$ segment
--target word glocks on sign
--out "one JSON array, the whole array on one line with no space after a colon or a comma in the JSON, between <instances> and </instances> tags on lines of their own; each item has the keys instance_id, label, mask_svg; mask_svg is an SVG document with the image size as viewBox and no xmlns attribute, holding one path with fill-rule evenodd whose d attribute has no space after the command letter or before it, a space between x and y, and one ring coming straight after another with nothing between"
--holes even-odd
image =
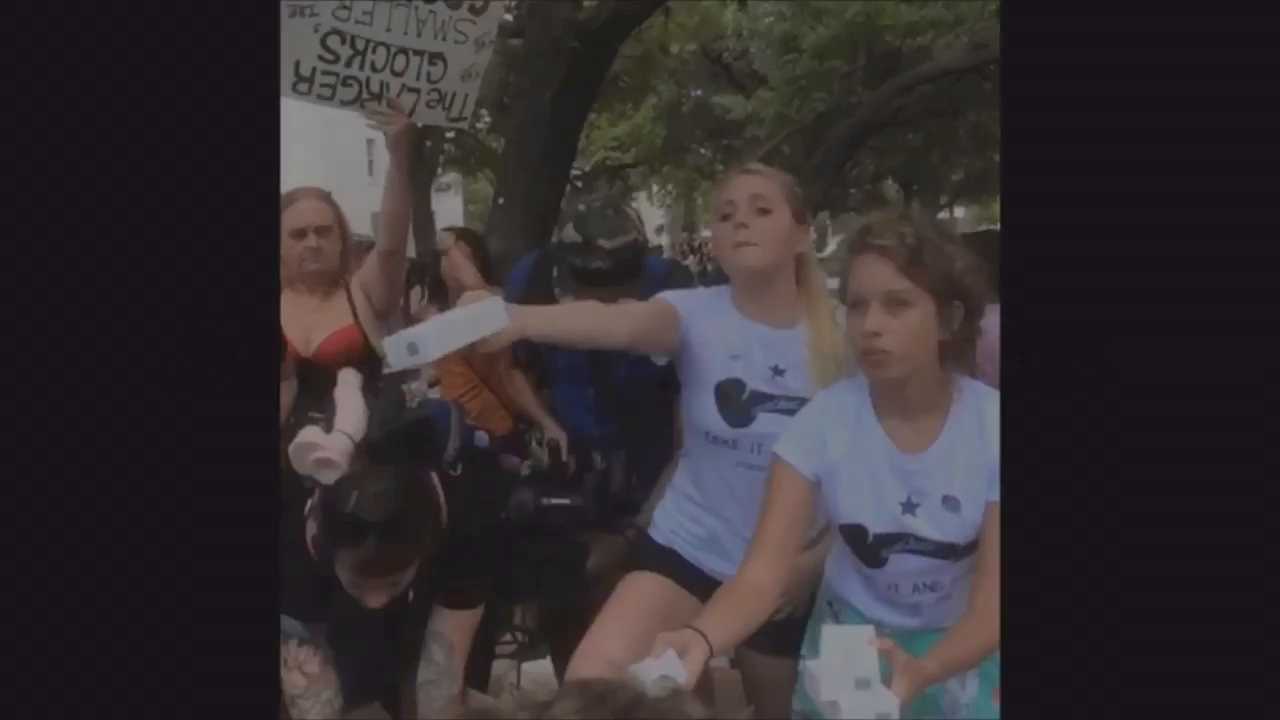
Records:
<instances>
[{"instance_id":1,"label":"word glocks on sign","mask_svg":"<svg viewBox=\"0 0 1280 720\"><path fill-rule=\"evenodd\" d=\"M285 2L281 4L282 53L281 86L283 95L318 104L353 109L384 104L387 97L398 99L416 123L439 126L465 126L470 120L487 63L492 55L505 3L494 0L417 0L412 2L362 1Z\"/></svg>"}]
</instances>

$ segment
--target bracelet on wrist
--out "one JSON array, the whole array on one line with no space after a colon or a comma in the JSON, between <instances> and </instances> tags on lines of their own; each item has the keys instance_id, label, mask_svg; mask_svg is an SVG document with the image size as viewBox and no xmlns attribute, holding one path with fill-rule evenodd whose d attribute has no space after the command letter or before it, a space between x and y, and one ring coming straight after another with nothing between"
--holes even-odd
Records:
<instances>
[{"instance_id":1,"label":"bracelet on wrist","mask_svg":"<svg viewBox=\"0 0 1280 720\"><path fill-rule=\"evenodd\" d=\"M694 632L702 638L708 649L708 659L715 657L715 650L709 638L706 633L692 624L689 624L684 627Z\"/></svg>"}]
</instances>

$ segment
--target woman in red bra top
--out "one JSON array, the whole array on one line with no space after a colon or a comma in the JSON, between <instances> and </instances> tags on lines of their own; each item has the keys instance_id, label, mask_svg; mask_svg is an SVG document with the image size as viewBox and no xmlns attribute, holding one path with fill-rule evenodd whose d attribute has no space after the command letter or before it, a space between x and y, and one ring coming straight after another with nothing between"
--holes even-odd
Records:
<instances>
[{"instance_id":1,"label":"woman in red bra top","mask_svg":"<svg viewBox=\"0 0 1280 720\"><path fill-rule=\"evenodd\" d=\"M407 269L407 244L411 213L410 154L416 133L413 123L394 99L387 108L365 109L370 128L384 132L390 159L383 190L379 242L357 268L351 260L355 253L348 222L330 193L315 187L299 187L284 193L281 199L281 291L280 307L283 353L280 393L281 441L286 447L303 425L322 422L330 409L338 370L349 366L363 374L366 388L372 387L381 375L382 360L376 348L399 306ZM332 587L325 576L309 571L310 561L300 539L304 537L302 508L310 491L286 461L282 479L282 610L306 622L321 617Z\"/></svg>"},{"instance_id":2,"label":"woman in red bra top","mask_svg":"<svg viewBox=\"0 0 1280 720\"><path fill-rule=\"evenodd\" d=\"M281 325L285 351L281 379L280 412L282 426L308 422L306 412L327 405L339 369L350 366L360 371L367 383L375 382L383 365L375 344L380 342L399 306L407 267L407 242L411 211L409 167L414 124L395 100L390 100L390 108L365 110L370 127L384 131L390 158L383 192L379 241L356 268L352 260L356 253L345 216L328 191L312 187L294 188L281 197Z\"/></svg>"}]
</instances>

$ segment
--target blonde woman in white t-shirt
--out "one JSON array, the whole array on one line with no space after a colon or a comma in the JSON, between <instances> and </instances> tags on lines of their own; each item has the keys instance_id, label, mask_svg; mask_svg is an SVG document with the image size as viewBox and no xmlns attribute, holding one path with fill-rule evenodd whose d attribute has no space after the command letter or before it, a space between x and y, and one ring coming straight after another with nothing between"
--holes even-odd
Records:
<instances>
[{"instance_id":1,"label":"blonde woman in white t-shirt","mask_svg":"<svg viewBox=\"0 0 1280 720\"><path fill-rule=\"evenodd\" d=\"M847 326L862 372L819 391L776 444L763 513L741 570L716 592L689 628L662 634L652 653L675 649L695 682L711 655L733 648L769 618L786 590L791 565L801 556L816 505L838 536L826 565L823 588L806 637L804 656L817 657L820 631L826 625L870 625L876 628L882 658L880 678L839 677L840 687L864 690L870 707L879 701L879 682L889 689L904 718L999 718L1000 493L999 392L971 377L984 300L982 271L973 256L922 214L892 214L865 224L853 238L846 278ZM803 686L796 691L794 715L824 718L839 711L812 697Z\"/></svg>"},{"instance_id":2,"label":"blonde woman in white t-shirt","mask_svg":"<svg viewBox=\"0 0 1280 720\"><path fill-rule=\"evenodd\" d=\"M689 624L719 585L736 573L760 512L772 443L813 393L848 373L851 364L840 327L838 306L829 296L813 248L808 214L795 179L774 168L754 163L729 172L716 186L711 223L711 253L729 277L728 285L663 292L650 301L607 305L596 302L576 302L553 306L510 306L511 328L480 345L493 350L520 339L581 349L619 350L674 359L681 381L682 450L649 527L633 544L631 568L600 612L569 664L566 678L617 677L647 655L657 634ZM747 697L761 718L786 715L797 674L796 662L830 536L817 521L806 536L807 550L786 577L788 605L743 643L736 654ZM474 302L488 295L472 294L461 301Z\"/></svg>"}]
</instances>

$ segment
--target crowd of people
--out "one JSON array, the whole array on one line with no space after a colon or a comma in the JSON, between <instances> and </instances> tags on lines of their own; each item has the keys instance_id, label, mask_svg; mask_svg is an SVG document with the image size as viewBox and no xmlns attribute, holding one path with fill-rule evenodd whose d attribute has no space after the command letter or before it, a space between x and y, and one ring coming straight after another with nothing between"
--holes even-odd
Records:
<instances>
[{"instance_id":1,"label":"crowd of people","mask_svg":"<svg viewBox=\"0 0 1280 720\"><path fill-rule=\"evenodd\" d=\"M710 244L706 238L695 233L685 232L674 244L673 256L690 269L699 285L712 285L725 283L729 280L716 260L711 250Z\"/></svg>"},{"instance_id":2,"label":"crowd of people","mask_svg":"<svg viewBox=\"0 0 1280 720\"><path fill-rule=\"evenodd\" d=\"M705 668L713 657L731 657L755 717L823 717L826 711L798 680L799 660L816 655L819 630L830 624L875 625L886 684L902 703L902 717L999 717L999 394L979 346L995 303L983 262L931 217L895 209L872 217L853 235L838 299L832 297L810 241L810 218L796 180L776 168L753 163L728 171L715 187L709 249L725 280L701 284L680 261L652 255L636 212L606 197L570 206L551 244L519 260L506 279L496 278L484 236L469 227L442 228L432 262L412 266L408 260L410 120L395 103L366 113L390 151L376 244L358 254L342 210L325 190L303 187L283 193L281 209L281 672L282 712L293 718L334 717L375 704L392 717L708 717L715 704ZM380 339L408 324L496 295L505 299L511 324L497 334L418 369L384 372ZM502 647L516 657L546 649L562 686L552 701L502 710L475 702ZM630 665L673 649L688 674L684 686L656 696L627 680Z\"/></svg>"}]
</instances>

